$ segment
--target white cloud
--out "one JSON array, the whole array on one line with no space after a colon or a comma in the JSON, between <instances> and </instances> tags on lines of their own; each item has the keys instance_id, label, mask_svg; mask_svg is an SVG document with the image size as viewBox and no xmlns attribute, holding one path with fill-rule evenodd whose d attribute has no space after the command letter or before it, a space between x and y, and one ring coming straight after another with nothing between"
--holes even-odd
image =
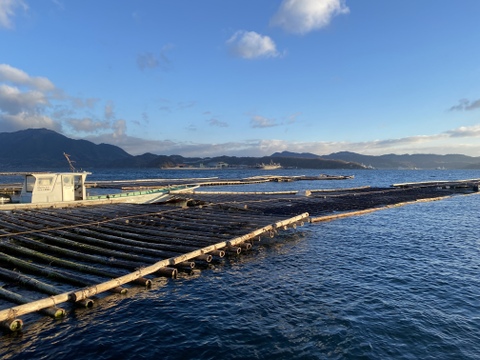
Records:
<instances>
[{"instance_id":1,"label":"white cloud","mask_svg":"<svg viewBox=\"0 0 480 360\"><path fill-rule=\"evenodd\" d=\"M226 42L231 54L237 57L248 59L275 57L279 56L275 43L270 37L261 35L253 31L247 31L239 30Z\"/></svg>"},{"instance_id":2,"label":"white cloud","mask_svg":"<svg viewBox=\"0 0 480 360\"><path fill-rule=\"evenodd\" d=\"M149 140L141 138L129 136L125 134L122 136L116 136L115 133L103 133L103 134L88 136L85 139L97 144L103 143L118 146L128 153L134 155L138 155L150 152L156 154L171 154L175 153L175 147L179 145L169 140Z\"/></svg>"},{"instance_id":3,"label":"white cloud","mask_svg":"<svg viewBox=\"0 0 480 360\"><path fill-rule=\"evenodd\" d=\"M22 9L25 11L29 8L23 0L0 0L0 27L8 28L9 29L13 28L12 18L15 16L15 10L18 8Z\"/></svg>"},{"instance_id":4,"label":"white cloud","mask_svg":"<svg viewBox=\"0 0 480 360\"><path fill-rule=\"evenodd\" d=\"M126 125L126 121L122 119L117 119L119 120L115 120L112 125L112 129L114 130L113 135L114 138L121 138L125 136L127 127Z\"/></svg>"},{"instance_id":5,"label":"white cloud","mask_svg":"<svg viewBox=\"0 0 480 360\"><path fill-rule=\"evenodd\" d=\"M480 125L475 125L473 126L467 127L465 126L445 132L446 135L453 138L477 137L480 137Z\"/></svg>"},{"instance_id":6,"label":"white cloud","mask_svg":"<svg viewBox=\"0 0 480 360\"><path fill-rule=\"evenodd\" d=\"M14 114L0 114L0 120L1 130L7 132L14 131L31 128L46 128L57 131L61 131L62 128L60 124L49 117L45 115L35 113L27 112L21 112Z\"/></svg>"},{"instance_id":7,"label":"white cloud","mask_svg":"<svg viewBox=\"0 0 480 360\"><path fill-rule=\"evenodd\" d=\"M0 64L0 81L9 82L16 85L32 88L43 91L52 91L56 88L51 81L44 77L32 77L23 71L19 69L13 67L7 64Z\"/></svg>"},{"instance_id":8,"label":"white cloud","mask_svg":"<svg viewBox=\"0 0 480 360\"><path fill-rule=\"evenodd\" d=\"M21 70L7 64L0 64L0 131L14 131L27 128L46 128L58 131L65 125L74 132L89 133L97 133L103 131L111 131L113 136L121 137L125 134L126 124L124 120L116 119L114 103L110 101L106 102L103 113L98 120L89 112L94 109L100 99L93 98L82 99L77 97L70 97L64 94L48 79L44 77L34 77Z\"/></svg>"},{"instance_id":9,"label":"white cloud","mask_svg":"<svg viewBox=\"0 0 480 360\"><path fill-rule=\"evenodd\" d=\"M271 25L278 26L291 33L300 34L304 34L327 26L333 17L337 15L349 13L349 9L346 5L344 0L284 0L276 14L272 17Z\"/></svg>"},{"instance_id":10,"label":"white cloud","mask_svg":"<svg viewBox=\"0 0 480 360\"><path fill-rule=\"evenodd\" d=\"M480 138L480 124L468 127L462 127L436 134L415 136L393 139L375 140L360 142L327 141L295 142L277 139L255 140L250 140L212 144L207 144L187 142L176 142L169 140L148 140L130 137L126 135L113 137L113 134L104 134L88 139L97 143L103 142L119 146L129 153L135 155L142 154L146 152L165 155L178 154L189 157L209 157L222 155L235 156L263 156L282 151L303 152L308 152L320 155L324 155L341 151L350 151L368 155L381 155L391 153L401 154L408 153L426 153L445 154L460 153L477 157L480 152L480 142L466 144L461 142L463 138Z\"/></svg>"},{"instance_id":11,"label":"white cloud","mask_svg":"<svg viewBox=\"0 0 480 360\"><path fill-rule=\"evenodd\" d=\"M6 64L0 64L0 129L4 131L11 130L17 130L25 128L45 127L51 129L60 129L62 126L46 114L45 110L52 106L50 99L54 96L55 86L47 78L30 76L25 72Z\"/></svg>"},{"instance_id":12,"label":"white cloud","mask_svg":"<svg viewBox=\"0 0 480 360\"><path fill-rule=\"evenodd\" d=\"M47 105L48 101L47 97L41 92L37 91L33 91L21 92L17 87L13 87L8 85L0 84L0 111L6 112L10 114L15 114L20 112L23 110L27 110L31 111L36 109L37 107Z\"/></svg>"}]
</instances>

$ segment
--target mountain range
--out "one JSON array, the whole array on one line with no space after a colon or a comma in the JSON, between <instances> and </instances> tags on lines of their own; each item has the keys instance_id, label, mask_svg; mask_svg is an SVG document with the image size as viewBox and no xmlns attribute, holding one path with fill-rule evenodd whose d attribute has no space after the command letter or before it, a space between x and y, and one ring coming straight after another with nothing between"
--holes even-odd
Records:
<instances>
[{"instance_id":1,"label":"mountain range","mask_svg":"<svg viewBox=\"0 0 480 360\"><path fill-rule=\"evenodd\" d=\"M431 169L480 169L480 157L472 157L464 155L407 154L403 155L392 154L377 156L363 155L351 152L339 152L326 155L318 155L310 153L278 152L270 156L254 157L221 156L208 158L189 158L178 155L157 155L149 153L135 156L129 154L117 146L106 144L95 144L86 140L77 140L69 138L54 131L45 129L28 129L9 133L0 133L0 171L60 169L64 168L69 169L69 165L64 153L68 154L75 168L86 170L93 168L153 168L185 166L214 166L219 163L225 163L231 166L248 166L252 167L257 164L274 162L279 163L284 167L320 169Z\"/></svg>"},{"instance_id":2,"label":"mountain range","mask_svg":"<svg viewBox=\"0 0 480 360\"><path fill-rule=\"evenodd\" d=\"M475 157L459 154L435 155L437 154L404 154L400 155L394 154L388 154L376 156L368 155L364 155L356 153L344 151L321 156L310 153L294 153L285 151L280 153L275 153L271 156L278 157L287 157L308 158L313 159L317 158L328 159L334 159L361 164L367 168L384 169L480 169L480 157Z\"/></svg>"}]
</instances>

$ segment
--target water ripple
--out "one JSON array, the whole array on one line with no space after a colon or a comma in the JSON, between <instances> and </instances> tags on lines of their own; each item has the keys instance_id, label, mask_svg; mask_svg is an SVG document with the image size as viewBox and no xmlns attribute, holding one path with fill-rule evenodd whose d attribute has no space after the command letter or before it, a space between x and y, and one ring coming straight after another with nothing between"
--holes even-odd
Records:
<instances>
[{"instance_id":1,"label":"water ripple","mask_svg":"<svg viewBox=\"0 0 480 360\"><path fill-rule=\"evenodd\" d=\"M0 355L4 359L91 359L225 359L451 359L455 358L476 359L480 357L480 242L477 234L480 223L478 197L472 196L403 207L303 228L257 247L249 255L232 258L203 271L199 276L156 282L151 290L140 290L132 296L112 296L99 301L93 309L77 310L58 323L44 318L28 326L24 336L3 336Z\"/></svg>"}]
</instances>

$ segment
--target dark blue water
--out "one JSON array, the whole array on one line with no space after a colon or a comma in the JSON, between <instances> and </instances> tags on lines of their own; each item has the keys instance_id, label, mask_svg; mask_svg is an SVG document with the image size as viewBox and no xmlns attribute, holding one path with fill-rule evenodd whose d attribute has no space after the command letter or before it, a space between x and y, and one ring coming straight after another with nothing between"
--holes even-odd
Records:
<instances>
[{"instance_id":1,"label":"dark blue water","mask_svg":"<svg viewBox=\"0 0 480 360\"><path fill-rule=\"evenodd\" d=\"M23 335L0 337L0 359L292 359L480 359L480 200L478 195L455 197L440 201L421 203L316 225L309 225L259 244L247 255L228 259L194 276L184 276L174 280L159 279L150 290L139 289L126 296L110 296L97 302L93 309L72 311L65 320L56 321L46 318L26 323ZM313 183L309 188L372 185L388 185L395 182L448 179L479 178L479 172L413 171L366 171L356 174L355 179L344 182Z\"/></svg>"}]
</instances>

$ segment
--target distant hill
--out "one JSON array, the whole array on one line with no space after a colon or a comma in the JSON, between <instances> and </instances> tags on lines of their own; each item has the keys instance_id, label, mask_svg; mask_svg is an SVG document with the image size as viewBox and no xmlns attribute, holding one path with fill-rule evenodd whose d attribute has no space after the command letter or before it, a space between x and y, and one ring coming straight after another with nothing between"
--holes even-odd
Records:
<instances>
[{"instance_id":1,"label":"distant hill","mask_svg":"<svg viewBox=\"0 0 480 360\"><path fill-rule=\"evenodd\" d=\"M51 130L43 129L30 129L9 133L0 133L0 172L4 170L24 170L28 171L52 169L60 169L69 170L69 165L63 153L68 154L76 169L83 170L94 168L140 168L159 167L162 163L175 165L186 161L180 156L161 156L148 153L137 156L130 155L119 147L107 144L95 144L89 141L72 139Z\"/></svg>"},{"instance_id":2,"label":"distant hill","mask_svg":"<svg viewBox=\"0 0 480 360\"><path fill-rule=\"evenodd\" d=\"M271 154L274 157L283 157L313 159L324 159L344 161L352 163L362 164L365 168L386 169L480 169L480 157L473 157L457 154L444 155L426 154L415 154L411 155L407 154L402 155L390 154L377 156L365 155L347 151L334 153L327 155L318 155L310 153L298 153L283 151L284 152Z\"/></svg>"},{"instance_id":3,"label":"distant hill","mask_svg":"<svg viewBox=\"0 0 480 360\"><path fill-rule=\"evenodd\" d=\"M291 158L297 158L312 159L316 159L320 158L320 156L315 154L309 153L298 153L286 151L282 151L284 152L276 152L270 156L274 157Z\"/></svg>"},{"instance_id":4,"label":"distant hill","mask_svg":"<svg viewBox=\"0 0 480 360\"><path fill-rule=\"evenodd\" d=\"M157 155L149 153L137 156L130 155L122 149L116 146L105 144L98 145L86 140L74 140L48 129L29 129L10 133L0 133L0 172L4 171L21 170L27 171L57 169L69 170L69 165L63 154L67 153L74 164L75 168L86 170L94 168L149 168L172 167L183 165L192 166L209 165L222 162L235 166L253 166L260 163L280 162L283 167L290 167L324 169L359 169L363 167L359 164L342 160L329 159L301 156L281 156L277 157L269 156L257 158L253 157L239 157L221 156L210 158L186 158L179 155Z\"/></svg>"},{"instance_id":5,"label":"distant hill","mask_svg":"<svg viewBox=\"0 0 480 360\"><path fill-rule=\"evenodd\" d=\"M322 155L321 158L328 159L335 159L359 163L379 169L480 169L480 157L473 157L457 154L442 155L428 154L402 154L404 155L389 154L377 156L363 155L351 152L339 152L328 155Z\"/></svg>"},{"instance_id":6,"label":"distant hill","mask_svg":"<svg viewBox=\"0 0 480 360\"><path fill-rule=\"evenodd\" d=\"M444 168L449 169L480 169L480 157L471 157L463 155L435 155L431 154L399 155L392 154L377 156L363 155L351 152L340 152L327 155L317 155L310 153L297 153L285 151L262 157L247 157L221 156L209 158L188 158L177 155L157 155L149 153L135 156L129 154L119 147L107 144L95 144L89 141L71 139L54 131L45 129L30 129L9 133L0 133L0 172L20 170L28 171L54 169L60 169L69 170L69 165L63 154L68 153L76 168L86 170L94 168L152 168L184 166L209 166L222 162L234 166L253 166L257 164L274 162L279 163L286 168L333 169L360 169L365 168L388 169L411 169L415 168L426 169Z\"/></svg>"},{"instance_id":7,"label":"distant hill","mask_svg":"<svg viewBox=\"0 0 480 360\"><path fill-rule=\"evenodd\" d=\"M80 168L96 167L107 165L112 162L117 162L129 159L133 157L120 148L112 145L104 144L97 145L91 142L84 140L74 140L50 130L44 129L30 129L9 133L0 133L0 167L7 169L27 169L32 170L50 168L69 168L68 162L63 154L64 152L70 155L75 167Z\"/></svg>"},{"instance_id":8,"label":"distant hill","mask_svg":"<svg viewBox=\"0 0 480 360\"><path fill-rule=\"evenodd\" d=\"M244 157L222 156L210 158L208 162L213 163L223 162L235 166L254 166L261 163L268 164L272 162L280 163L282 167L287 168L324 169L361 169L364 167L358 163L354 163L341 160L335 160L316 158L310 158L274 156L254 157ZM198 162L204 162L203 160Z\"/></svg>"}]
</instances>

